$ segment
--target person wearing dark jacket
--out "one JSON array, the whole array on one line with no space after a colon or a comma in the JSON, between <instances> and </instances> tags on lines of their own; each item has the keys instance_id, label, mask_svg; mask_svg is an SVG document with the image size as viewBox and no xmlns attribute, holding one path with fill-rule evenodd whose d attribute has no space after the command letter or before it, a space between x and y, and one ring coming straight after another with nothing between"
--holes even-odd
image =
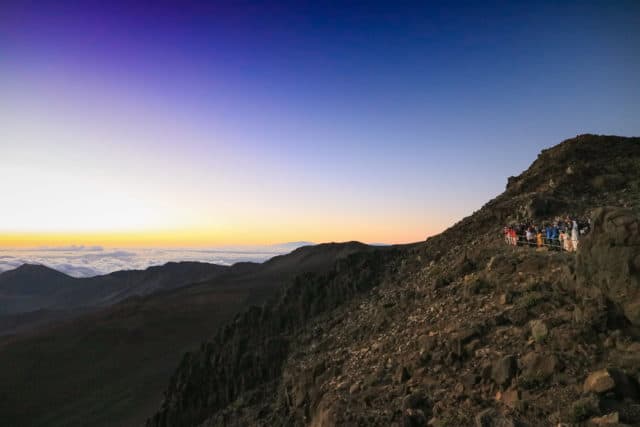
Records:
<instances>
[{"instance_id":1,"label":"person wearing dark jacket","mask_svg":"<svg viewBox=\"0 0 640 427\"><path fill-rule=\"evenodd\" d=\"M554 249L558 247L559 247L559 240L558 242L559 234L559 229L557 225L555 223L551 230L551 237L552 243L551 243L554 248Z\"/></svg>"}]
</instances>

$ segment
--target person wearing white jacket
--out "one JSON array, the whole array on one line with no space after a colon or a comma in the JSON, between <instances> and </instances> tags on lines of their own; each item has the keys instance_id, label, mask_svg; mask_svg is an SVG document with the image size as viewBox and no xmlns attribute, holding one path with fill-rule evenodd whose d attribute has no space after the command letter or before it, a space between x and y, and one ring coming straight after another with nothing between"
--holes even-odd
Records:
<instances>
[{"instance_id":1,"label":"person wearing white jacket","mask_svg":"<svg viewBox=\"0 0 640 427\"><path fill-rule=\"evenodd\" d=\"M573 251L576 251L578 247L579 234L579 230L578 226L577 221L573 220L573 227L571 232L572 248Z\"/></svg>"}]
</instances>

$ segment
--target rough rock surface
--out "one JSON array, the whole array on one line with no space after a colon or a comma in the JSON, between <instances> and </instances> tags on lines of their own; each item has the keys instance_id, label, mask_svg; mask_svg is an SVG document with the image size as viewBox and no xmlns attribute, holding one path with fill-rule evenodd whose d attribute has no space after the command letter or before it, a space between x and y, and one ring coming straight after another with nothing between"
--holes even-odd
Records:
<instances>
[{"instance_id":1,"label":"rough rock surface","mask_svg":"<svg viewBox=\"0 0 640 427\"><path fill-rule=\"evenodd\" d=\"M577 274L580 285L590 292L591 298L605 297L619 308L629 322L635 326L640 327L640 220L631 209L622 209L614 207L598 208L593 215L592 224L593 232L580 243L580 250L577 256Z\"/></svg>"},{"instance_id":2,"label":"rough rock surface","mask_svg":"<svg viewBox=\"0 0 640 427\"><path fill-rule=\"evenodd\" d=\"M640 375L640 333L636 320L638 215L640 211L640 139L583 135L544 151L526 172L509 180L506 192L441 234L424 242L366 254L356 254L339 263L330 274L301 276L274 301L243 314L194 354L187 354L170 382L163 405L149 421L148 426L336 426L571 426L611 422L640 426L640 401L637 394ZM590 215L594 210L593 230L576 254L505 246L499 232L505 223L522 220L549 221L556 215ZM605 368L614 385L585 387L586 378Z\"/></svg>"}]
</instances>

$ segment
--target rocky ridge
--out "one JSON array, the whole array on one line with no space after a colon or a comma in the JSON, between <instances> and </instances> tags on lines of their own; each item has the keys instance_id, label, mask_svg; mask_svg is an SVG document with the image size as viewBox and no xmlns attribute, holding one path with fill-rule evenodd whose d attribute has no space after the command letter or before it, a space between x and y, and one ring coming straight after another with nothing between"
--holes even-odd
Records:
<instances>
[{"instance_id":1,"label":"rocky ridge","mask_svg":"<svg viewBox=\"0 0 640 427\"><path fill-rule=\"evenodd\" d=\"M640 323L638 318L640 263L640 138L581 135L543 152L526 172L510 179L505 192L446 231L422 243L351 255L337 263L330 273L301 275L273 301L244 313L197 352L186 355L172 378L161 409L148 422L149 426L232 425L366 425L443 426L640 425ZM582 241L578 255L503 245L499 230L510 221L551 221L556 215L593 216L593 232Z\"/></svg>"}]
</instances>

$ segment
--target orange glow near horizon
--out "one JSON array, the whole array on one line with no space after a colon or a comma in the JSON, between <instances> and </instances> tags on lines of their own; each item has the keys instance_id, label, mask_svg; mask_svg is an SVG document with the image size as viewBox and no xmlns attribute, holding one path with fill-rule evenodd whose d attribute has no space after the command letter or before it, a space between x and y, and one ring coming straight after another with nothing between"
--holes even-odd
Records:
<instances>
[{"instance_id":1,"label":"orange glow near horizon","mask_svg":"<svg viewBox=\"0 0 640 427\"><path fill-rule=\"evenodd\" d=\"M442 230L428 230L423 234L417 235L409 230L394 230L386 229L371 231L351 227L340 230L334 230L330 233L310 230L303 232L294 229L290 231L268 230L259 233L251 230L236 231L232 230L200 230L196 229L174 230L165 230L134 232L0 232L0 248L16 248L49 247L79 245L113 247L210 247L236 245L261 245L276 244L294 241L311 241L315 243L350 241L355 240L367 243L386 243L391 244L410 243L422 240Z\"/></svg>"},{"instance_id":2,"label":"orange glow near horizon","mask_svg":"<svg viewBox=\"0 0 640 427\"><path fill-rule=\"evenodd\" d=\"M0 247L48 247L77 245L115 247L208 247L242 245L267 245L298 241L310 241L316 243L351 241L355 240L367 243L382 243L389 244L410 243L424 240L428 236L439 233L451 224L444 213L440 218L427 219L418 215L409 215L399 221L394 221L389 218L372 213L362 217L347 215L341 218L317 217L308 216L304 219L287 222L287 218L278 219L271 216L260 222L252 221L247 218L239 218L235 221L228 221L219 225L209 224L193 225L189 227L159 228L88 230L84 228L73 229L32 231L28 230L0 230Z\"/></svg>"}]
</instances>

